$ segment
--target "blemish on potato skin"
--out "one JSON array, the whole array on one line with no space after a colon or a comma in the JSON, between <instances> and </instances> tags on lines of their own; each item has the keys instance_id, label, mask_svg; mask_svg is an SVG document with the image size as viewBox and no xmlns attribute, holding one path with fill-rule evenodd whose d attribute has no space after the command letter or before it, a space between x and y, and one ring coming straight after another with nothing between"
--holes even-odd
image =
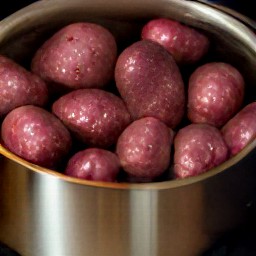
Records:
<instances>
[{"instance_id":1,"label":"blemish on potato skin","mask_svg":"<svg viewBox=\"0 0 256 256\"><path fill-rule=\"evenodd\" d=\"M66 37L66 39L69 43L70 42L74 40L73 36L68 36L70 37Z\"/></svg>"}]
</instances>

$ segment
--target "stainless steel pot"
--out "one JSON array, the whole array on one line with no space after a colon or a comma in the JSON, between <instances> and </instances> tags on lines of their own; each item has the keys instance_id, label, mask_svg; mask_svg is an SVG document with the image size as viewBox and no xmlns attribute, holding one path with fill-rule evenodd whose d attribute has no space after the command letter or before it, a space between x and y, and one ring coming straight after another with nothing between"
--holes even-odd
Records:
<instances>
[{"instance_id":1,"label":"stainless steel pot","mask_svg":"<svg viewBox=\"0 0 256 256\"><path fill-rule=\"evenodd\" d=\"M223 164L200 176L177 181L167 181L144 184L105 183L85 181L67 177L59 173L32 165L9 152L0 145L0 172L0 240L25 256L168 256L172 255L187 256L199 255L219 237L225 232L242 224L250 211L250 206L256 202L256 139L251 144L236 156ZM0 22L0 52L6 54L20 62L26 63L40 43L55 30L68 23L83 20L99 22L110 28L122 43L128 43L132 35L136 34L146 19L161 16L173 18L207 32L216 46L216 58L231 61L238 67L246 78L248 101L256 98L256 40L253 31L231 15L200 2L179 0L144 0L140 1L112 0L72 0L51 0L37 2L17 12Z\"/></svg>"}]
</instances>

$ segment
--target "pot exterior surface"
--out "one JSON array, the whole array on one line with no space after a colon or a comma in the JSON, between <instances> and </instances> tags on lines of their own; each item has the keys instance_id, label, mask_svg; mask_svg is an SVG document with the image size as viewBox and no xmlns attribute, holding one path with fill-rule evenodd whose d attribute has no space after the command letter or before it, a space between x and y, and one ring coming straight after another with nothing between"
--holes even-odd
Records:
<instances>
[{"instance_id":1,"label":"pot exterior surface","mask_svg":"<svg viewBox=\"0 0 256 256\"><path fill-rule=\"evenodd\" d=\"M0 158L0 240L25 256L123 256L165 256L169 255L188 256L197 256L210 246L221 234L238 226L243 222L255 201L256 188L255 151L256 142L232 160L228 161L222 168L199 178L182 181L177 185L170 180L143 186L97 186L69 181L60 176L36 171L4 154ZM101 23L110 29L123 44L131 43L131 35L137 35L145 21L152 17L161 16L170 17L207 31L217 45L216 53L240 67L246 79L250 93L248 98L255 97L256 65L256 49L255 35L244 25L229 16L211 8L204 4L191 1L165 1L143 0L122 1L114 0L107 2L103 0L88 1L78 0L71 1L59 0L37 2L4 19L0 24L0 52L9 56L26 65L28 60L41 43L57 29L71 22L86 20Z\"/></svg>"},{"instance_id":2,"label":"pot exterior surface","mask_svg":"<svg viewBox=\"0 0 256 256\"><path fill-rule=\"evenodd\" d=\"M253 166L244 161L245 168L232 169L213 177L209 180L171 189L151 190L135 190L99 188L68 183L48 175L34 173L6 158L1 158L1 176L5 178L0 180L0 227L0 240L16 250L24 256L47 256L51 255L66 256L74 255L103 256L136 256L147 255L154 256L177 255L198 255L209 246L224 232L240 225L248 213L251 205L255 203L255 184L256 174ZM249 156L248 161L253 158L256 154Z\"/></svg>"}]
</instances>

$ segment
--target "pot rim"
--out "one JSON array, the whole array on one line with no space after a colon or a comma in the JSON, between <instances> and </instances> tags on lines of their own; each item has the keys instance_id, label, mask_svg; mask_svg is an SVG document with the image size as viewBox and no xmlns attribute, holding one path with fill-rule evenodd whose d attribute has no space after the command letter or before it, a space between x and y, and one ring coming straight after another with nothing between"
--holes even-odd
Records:
<instances>
[{"instance_id":1,"label":"pot rim","mask_svg":"<svg viewBox=\"0 0 256 256\"><path fill-rule=\"evenodd\" d=\"M226 171L240 161L256 148L256 139L255 139L241 151L239 153L216 167L213 168L204 173L198 175L194 177L188 177L183 179L169 180L156 182L144 183L113 182L106 182L86 180L77 178L71 177L60 172L46 168L40 166L27 161L20 157L16 155L7 149L0 143L0 154L10 160L36 173L43 175L47 175L58 179L62 181L68 182L81 185L113 189L123 189L134 190L132 189L141 190L154 190L171 189L189 185L200 182L213 177Z\"/></svg>"},{"instance_id":2,"label":"pot rim","mask_svg":"<svg viewBox=\"0 0 256 256\"><path fill-rule=\"evenodd\" d=\"M112 182L105 182L85 180L68 176L62 173L33 164L12 153L1 144L0 145L0 155L2 155L8 159L36 173L53 177L63 181L81 185L113 189L126 189L130 190L134 189L141 190L148 190L149 189L156 190L176 188L193 184L213 177L226 171L247 156L252 151L256 149L256 138L249 144L243 150L220 165L211 169L206 172L194 177L190 177L182 179L161 181L159 182L144 183ZM31 17L41 16L48 13L49 9L53 10L58 8L60 0L40 0L42 1L35 2L19 10L0 21L0 42L9 38L1 37L1 34L5 35L9 31L12 29L16 29L20 28L20 24L25 21L31 22ZM230 15L224 12L199 1L180 0L181 5L189 5L199 6L200 11L205 8L209 8L220 14L243 26L242 28L247 30L249 43L253 42L256 46L256 40L251 40L253 37L253 31ZM166 2L177 2L174 0L170 0ZM71 4L79 1L74 0ZM49 6L50 2L55 4ZM135 3L136 3L136 0L131 0ZM150 4L153 1L148 0ZM68 6L68 2L64 3Z\"/></svg>"},{"instance_id":3,"label":"pot rim","mask_svg":"<svg viewBox=\"0 0 256 256\"><path fill-rule=\"evenodd\" d=\"M210 2L207 0L186 0L189 1L194 1L199 2L214 8L231 16L243 23L247 26L253 30L256 30L256 21L255 21L248 17L231 8L221 4L221 3Z\"/></svg>"}]
</instances>

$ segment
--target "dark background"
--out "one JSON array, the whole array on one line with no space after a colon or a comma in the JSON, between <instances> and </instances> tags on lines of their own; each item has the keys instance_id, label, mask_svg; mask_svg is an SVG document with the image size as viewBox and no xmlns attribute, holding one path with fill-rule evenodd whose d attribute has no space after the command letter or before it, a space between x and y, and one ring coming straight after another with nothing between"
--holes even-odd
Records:
<instances>
[{"instance_id":1,"label":"dark background","mask_svg":"<svg viewBox=\"0 0 256 256\"><path fill-rule=\"evenodd\" d=\"M0 2L0 17L1 19L16 11L29 4L34 2L36 1L30 0L10 0L6 1L2 0Z\"/></svg>"},{"instance_id":2,"label":"dark background","mask_svg":"<svg viewBox=\"0 0 256 256\"><path fill-rule=\"evenodd\" d=\"M225 234L219 241L216 241L215 245L206 252L201 256L256 256L256 206L252 206L251 210L251 214L245 225L239 229L230 233ZM256 20L255 0L218 0L213 0L209 2L218 3L229 7L251 18ZM35 2L32 0L21 1L17 0L7 0L9 1L0 0L0 19L1 19L29 4ZM0 242L0 256L18 256L20 255Z\"/></svg>"},{"instance_id":3,"label":"dark background","mask_svg":"<svg viewBox=\"0 0 256 256\"><path fill-rule=\"evenodd\" d=\"M229 7L249 17L253 19L256 19L256 12L255 5L256 1L254 0L213 0L208 2L217 3L218 3Z\"/></svg>"}]
</instances>

